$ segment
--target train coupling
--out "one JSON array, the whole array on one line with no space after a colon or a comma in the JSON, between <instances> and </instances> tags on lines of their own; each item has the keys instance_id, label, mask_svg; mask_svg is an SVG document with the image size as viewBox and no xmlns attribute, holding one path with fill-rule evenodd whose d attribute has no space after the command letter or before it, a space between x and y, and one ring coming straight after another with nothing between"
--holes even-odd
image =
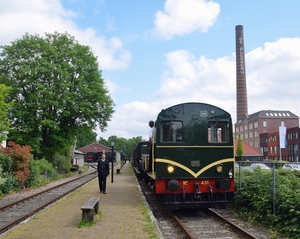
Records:
<instances>
[{"instance_id":1,"label":"train coupling","mask_svg":"<svg viewBox=\"0 0 300 239\"><path fill-rule=\"evenodd\" d=\"M202 193L200 190L199 184L200 183L196 182L194 184L194 197L196 198L200 198L201 193Z\"/></svg>"}]
</instances>

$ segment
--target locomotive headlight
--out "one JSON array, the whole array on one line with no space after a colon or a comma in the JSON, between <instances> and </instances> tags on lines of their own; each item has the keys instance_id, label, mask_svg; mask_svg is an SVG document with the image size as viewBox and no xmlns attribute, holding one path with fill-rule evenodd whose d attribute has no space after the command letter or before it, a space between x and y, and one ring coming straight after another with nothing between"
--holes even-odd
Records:
<instances>
[{"instance_id":1,"label":"locomotive headlight","mask_svg":"<svg viewBox=\"0 0 300 239\"><path fill-rule=\"evenodd\" d=\"M175 167L172 165L168 165L167 168L167 172L171 174L172 173L175 171Z\"/></svg>"},{"instance_id":2,"label":"locomotive headlight","mask_svg":"<svg viewBox=\"0 0 300 239\"><path fill-rule=\"evenodd\" d=\"M223 171L223 165L218 165L217 164L216 169L218 173L222 173Z\"/></svg>"}]
</instances>

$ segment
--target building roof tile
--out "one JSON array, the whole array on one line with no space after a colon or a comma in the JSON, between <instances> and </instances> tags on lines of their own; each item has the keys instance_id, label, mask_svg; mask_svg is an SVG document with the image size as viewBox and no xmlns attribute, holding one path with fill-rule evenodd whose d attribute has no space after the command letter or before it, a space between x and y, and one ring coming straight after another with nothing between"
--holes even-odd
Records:
<instances>
[{"instance_id":1,"label":"building roof tile","mask_svg":"<svg viewBox=\"0 0 300 239\"><path fill-rule=\"evenodd\" d=\"M243 156L262 156L262 153L253 147L249 145L249 144L242 140L242 141L244 152ZM234 153L236 152L238 139L234 139Z\"/></svg>"}]
</instances>

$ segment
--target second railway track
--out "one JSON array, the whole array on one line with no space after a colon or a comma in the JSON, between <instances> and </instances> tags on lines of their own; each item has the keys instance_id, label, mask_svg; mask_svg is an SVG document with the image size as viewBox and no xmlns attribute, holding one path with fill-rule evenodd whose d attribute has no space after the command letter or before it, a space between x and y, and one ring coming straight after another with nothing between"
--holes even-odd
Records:
<instances>
[{"instance_id":1,"label":"second railway track","mask_svg":"<svg viewBox=\"0 0 300 239\"><path fill-rule=\"evenodd\" d=\"M65 181L54 186L51 186L44 189L38 190L34 193L23 194L19 194L15 197L8 197L0 201L0 236L15 226L34 215L38 212L42 210L67 195L96 177L97 177L96 171L90 170L92 171Z\"/></svg>"}]
</instances>

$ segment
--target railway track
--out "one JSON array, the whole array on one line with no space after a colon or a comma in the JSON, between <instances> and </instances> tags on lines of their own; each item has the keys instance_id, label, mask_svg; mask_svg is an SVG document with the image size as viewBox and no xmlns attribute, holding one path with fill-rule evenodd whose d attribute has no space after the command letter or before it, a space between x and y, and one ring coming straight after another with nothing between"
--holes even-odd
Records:
<instances>
[{"instance_id":1,"label":"railway track","mask_svg":"<svg viewBox=\"0 0 300 239\"><path fill-rule=\"evenodd\" d=\"M227 219L221 216L212 210L208 209L203 210L197 209L199 210L179 210L175 211L172 215L178 223L178 224L190 239L199 239L197 238L206 239L222 239L226 238L235 239L258 239L256 236L243 229L237 225L231 222Z\"/></svg>"},{"instance_id":2,"label":"railway track","mask_svg":"<svg viewBox=\"0 0 300 239\"><path fill-rule=\"evenodd\" d=\"M262 227L249 225L251 223L243 222L242 220L234 218L230 211L225 209L219 210L210 209L204 210L197 209L189 210L177 210L172 212L164 209L161 206L155 199L152 192L143 181L138 181L155 219L163 239L199 239L197 238L206 239L246 239L268 239L268 231Z\"/></svg>"},{"instance_id":3,"label":"railway track","mask_svg":"<svg viewBox=\"0 0 300 239\"><path fill-rule=\"evenodd\" d=\"M85 173L77 176L70 179L65 180L52 186L45 187L41 189L36 190L32 193L18 193L13 196L9 196L1 200L0 201L0 236L4 233L11 229L15 226L26 220L45 208L74 191L88 182L97 177L96 171L91 170L91 172Z\"/></svg>"}]
</instances>

